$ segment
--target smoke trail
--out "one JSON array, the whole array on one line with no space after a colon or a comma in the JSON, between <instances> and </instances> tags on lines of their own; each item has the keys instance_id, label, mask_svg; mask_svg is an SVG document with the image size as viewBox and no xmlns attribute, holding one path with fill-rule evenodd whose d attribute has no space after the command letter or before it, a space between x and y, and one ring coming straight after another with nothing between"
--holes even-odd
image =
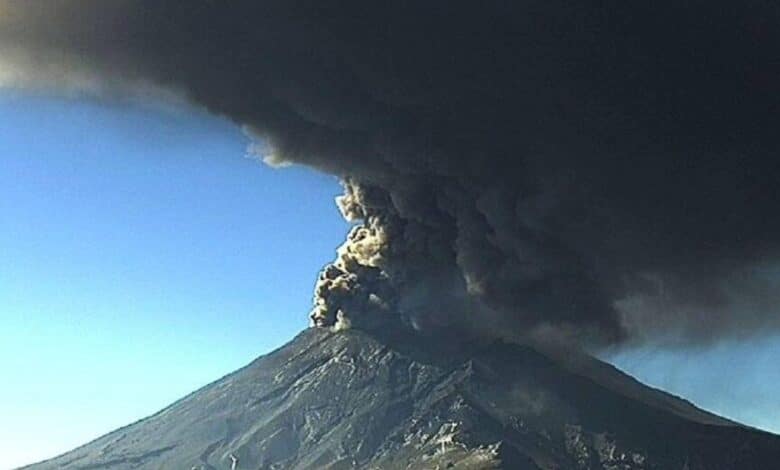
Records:
<instances>
[{"instance_id":1,"label":"smoke trail","mask_svg":"<svg viewBox=\"0 0 780 470\"><path fill-rule=\"evenodd\" d=\"M491 334L553 334L588 342L653 339L700 341L778 331L780 237L778 138L780 99L780 31L776 4L753 0L730 6L706 1L645 3L632 1L574 4L557 0L509 2L371 2L345 1L327 5L312 1L191 1L6 0L0 3L0 81L14 86L79 90L110 95L162 89L236 121L270 146L268 161L301 163L341 176L345 183L342 212L357 224L317 282L312 322L325 326L346 318L356 327L372 327L396 318L419 329L460 328Z\"/></svg>"}]
</instances>

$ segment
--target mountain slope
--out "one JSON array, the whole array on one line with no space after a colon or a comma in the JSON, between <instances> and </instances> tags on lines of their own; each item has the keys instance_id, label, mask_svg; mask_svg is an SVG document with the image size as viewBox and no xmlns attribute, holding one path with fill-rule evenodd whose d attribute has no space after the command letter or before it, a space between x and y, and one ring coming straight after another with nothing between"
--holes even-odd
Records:
<instances>
[{"instance_id":1,"label":"mountain slope","mask_svg":"<svg viewBox=\"0 0 780 470\"><path fill-rule=\"evenodd\" d=\"M681 400L643 386L626 375L593 359L553 357L529 347L497 343L455 349L445 340L379 337L358 331L334 332L324 329L309 329L281 348L186 397L157 414L109 434L64 455L26 468L33 470L64 469L229 469L235 456L237 469L375 468L379 469L482 468L536 469L772 469L780 464L780 437L745 428L702 411Z\"/></svg>"}]
</instances>

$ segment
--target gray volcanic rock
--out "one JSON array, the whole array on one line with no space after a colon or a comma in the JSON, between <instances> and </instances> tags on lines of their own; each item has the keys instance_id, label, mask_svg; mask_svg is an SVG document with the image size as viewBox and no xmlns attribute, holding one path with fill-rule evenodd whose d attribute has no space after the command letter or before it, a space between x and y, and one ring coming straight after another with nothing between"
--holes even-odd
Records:
<instances>
[{"instance_id":1,"label":"gray volcanic rock","mask_svg":"<svg viewBox=\"0 0 780 470\"><path fill-rule=\"evenodd\" d=\"M498 343L454 347L447 340L390 334L385 337L354 330L334 333L326 329L309 329L281 348L186 397L158 413L51 460L25 468L32 470L65 469L185 469L210 470L231 468L231 455L236 458L236 469L488 469L780 469L780 437L744 427L698 409L687 402L645 386L602 362L574 354L543 353L531 347Z\"/></svg>"}]
</instances>

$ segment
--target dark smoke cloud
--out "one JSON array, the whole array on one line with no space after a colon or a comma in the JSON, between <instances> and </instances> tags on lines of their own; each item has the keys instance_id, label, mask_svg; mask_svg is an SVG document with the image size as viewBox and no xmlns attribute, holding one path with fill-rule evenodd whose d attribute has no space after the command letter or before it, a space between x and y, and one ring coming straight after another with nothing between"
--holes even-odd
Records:
<instances>
[{"instance_id":1,"label":"dark smoke cloud","mask_svg":"<svg viewBox=\"0 0 780 470\"><path fill-rule=\"evenodd\" d=\"M110 93L153 87L169 90L243 125L271 146L271 162L292 161L333 173L345 179L344 215L361 222L318 281L313 320L326 325L341 319L371 323L399 312L406 322L424 330L450 325L510 336L534 332L601 342L628 340L706 341L780 330L778 184L780 44L779 9L774 2L636 1L565 2L561 0L464 2L457 1L335 2L299 1L21 0L0 2L0 80L18 86L71 88Z\"/></svg>"}]
</instances>

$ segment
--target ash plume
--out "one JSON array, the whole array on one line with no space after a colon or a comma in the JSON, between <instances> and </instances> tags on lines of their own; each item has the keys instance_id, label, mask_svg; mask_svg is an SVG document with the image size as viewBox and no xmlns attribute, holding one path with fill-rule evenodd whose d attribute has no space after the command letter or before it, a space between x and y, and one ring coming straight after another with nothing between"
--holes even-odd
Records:
<instances>
[{"instance_id":1,"label":"ash plume","mask_svg":"<svg viewBox=\"0 0 780 470\"><path fill-rule=\"evenodd\" d=\"M584 2L543 1L439 2L190 1L7 0L0 2L0 82L12 86L67 89L113 94L160 88L236 121L272 148L268 161L301 163L340 176L346 184L341 211L358 224L318 280L312 321L324 327L344 318L356 325L397 317L419 329L464 328L491 335L549 334L591 343L651 340L691 343L780 330L778 184L780 49L779 7L771 2Z\"/></svg>"}]
</instances>

